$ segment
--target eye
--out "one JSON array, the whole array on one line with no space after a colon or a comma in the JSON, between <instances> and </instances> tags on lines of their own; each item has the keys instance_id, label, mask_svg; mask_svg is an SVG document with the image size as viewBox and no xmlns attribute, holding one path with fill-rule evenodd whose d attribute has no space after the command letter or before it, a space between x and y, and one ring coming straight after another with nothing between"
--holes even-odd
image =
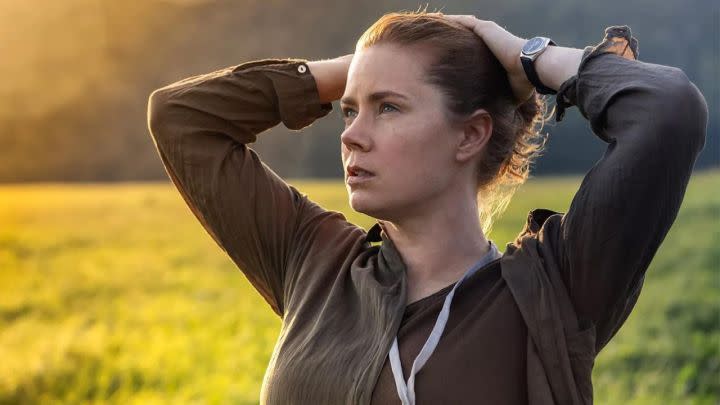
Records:
<instances>
[{"instance_id":1,"label":"eye","mask_svg":"<svg viewBox=\"0 0 720 405\"><path fill-rule=\"evenodd\" d=\"M381 106L381 112L386 112L397 111L397 108L392 105L388 103L382 103ZM389 110L386 110L386 108L389 108Z\"/></svg>"},{"instance_id":2,"label":"eye","mask_svg":"<svg viewBox=\"0 0 720 405\"><path fill-rule=\"evenodd\" d=\"M391 104L387 103L382 103L380 106L380 113L398 111L396 107ZM352 118L356 116L357 112L354 110L350 108L343 108L341 109L343 118Z\"/></svg>"},{"instance_id":3,"label":"eye","mask_svg":"<svg viewBox=\"0 0 720 405\"><path fill-rule=\"evenodd\" d=\"M348 118L353 117L355 116L350 114L356 114L356 112L350 108L343 108L342 110L342 114L344 118Z\"/></svg>"}]
</instances>

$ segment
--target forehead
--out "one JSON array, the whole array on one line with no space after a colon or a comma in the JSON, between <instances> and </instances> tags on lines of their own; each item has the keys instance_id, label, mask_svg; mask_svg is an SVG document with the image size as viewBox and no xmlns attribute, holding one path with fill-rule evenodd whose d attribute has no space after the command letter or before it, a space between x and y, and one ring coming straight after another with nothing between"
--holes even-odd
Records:
<instances>
[{"instance_id":1,"label":"forehead","mask_svg":"<svg viewBox=\"0 0 720 405\"><path fill-rule=\"evenodd\" d=\"M395 91L410 96L419 96L429 91L430 86L424 79L426 65L429 61L429 55L417 47L401 46L390 44L379 44L355 52L348 73L346 85L345 96L349 96L355 99L379 91Z\"/></svg>"}]
</instances>

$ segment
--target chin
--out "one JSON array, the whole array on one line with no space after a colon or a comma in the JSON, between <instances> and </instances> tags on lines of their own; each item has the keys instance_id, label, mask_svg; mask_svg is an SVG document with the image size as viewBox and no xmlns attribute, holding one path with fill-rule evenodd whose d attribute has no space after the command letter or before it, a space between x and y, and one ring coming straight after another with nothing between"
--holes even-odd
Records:
<instances>
[{"instance_id":1,"label":"chin","mask_svg":"<svg viewBox=\"0 0 720 405\"><path fill-rule=\"evenodd\" d=\"M365 214L365 215L374 216L376 212L379 208L377 199L372 197L366 190L356 190L352 191L349 191L349 204L354 211Z\"/></svg>"},{"instance_id":2,"label":"chin","mask_svg":"<svg viewBox=\"0 0 720 405\"><path fill-rule=\"evenodd\" d=\"M368 202L366 196L360 195L366 193L362 190L358 191L348 191L349 204L353 210L358 212L365 213L369 207L368 206Z\"/></svg>"},{"instance_id":3,"label":"chin","mask_svg":"<svg viewBox=\"0 0 720 405\"><path fill-rule=\"evenodd\" d=\"M377 220L391 220L393 217L388 207L381 202L378 198L371 195L364 190L358 190L351 193L349 197L349 204L354 211L361 213L374 218Z\"/></svg>"}]
</instances>

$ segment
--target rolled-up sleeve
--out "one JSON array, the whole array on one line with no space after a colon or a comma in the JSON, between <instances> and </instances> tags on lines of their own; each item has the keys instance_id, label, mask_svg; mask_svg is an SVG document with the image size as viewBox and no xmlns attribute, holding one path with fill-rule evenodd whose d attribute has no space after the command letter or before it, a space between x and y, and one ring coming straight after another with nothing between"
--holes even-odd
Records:
<instances>
[{"instance_id":1,"label":"rolled-up sleeve","mask_svg":"<svg viewBox=\"0 0 720 405\"><path fill-rule=\"evenodd\" d=\"M306 223L303 217L310 208L315 216L320 208L283 180L261 161L257 153L245 145L255 141L258 134L282 122L287 128L297 130L306 127L332 110L332 104L320 102L315 81L304 59L266 59L251 62L188 78L158 89L151 94L148 104L148 127L160 157L170 178L193 213L215 241L234 261L277 314L282 315L287 293L285 281L301 223Z\"/></svg>"},{"instance_id":2,"label":"rolled-up sleeve","mask_svg":"<svg viewBox=\"0 0 720 405\"><path fill-rule=\"evenodd\" d=\"M597 351L601 349L619 329L636 302L646 271L677 215L696 159L705 144L708 109L702 94L681 69L636 60L636 49L630 54L627 47L637 43L625 25L606 28L606 39L600 46L586 50L577 74L563 83L557 95L561 118L563 108L574 105L589 122L592 132L608 145L603 155L587 173L561 222L560 230L554 245L563 277L579 317L593 322L597 328Z\"/></svg>"}]
</instances>

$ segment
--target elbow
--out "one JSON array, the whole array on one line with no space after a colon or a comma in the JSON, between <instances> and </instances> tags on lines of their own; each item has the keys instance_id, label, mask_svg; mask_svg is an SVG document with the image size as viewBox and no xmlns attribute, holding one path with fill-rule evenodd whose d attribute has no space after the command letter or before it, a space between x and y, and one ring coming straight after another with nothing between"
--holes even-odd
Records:
<instances>
[{"instance_id":1,"label":"elbow","mask_svg":"<svg viewBox=\"0 0 720 405\"><path fill-rule=\"evenodd\" d=\"M694 143L695 149L694 151L697 156L704 147L706 142L709 111L706 100L696 85L685 76L686 84L684 87L683 99L687 106L687 115L692 118L688 120L687 131L687 135Z\"/></svg>"},{"instance_id":2,"label":"elbow","mask_svg":"<svg viewBox=\"0 0 720 405\"><path fill-rule=\"evenodd\" d=\"M671 104L668 116L673 118L681 124L678 135L682 135L686 142L693 147L695 153L698 154L705 145L709 112L706 100L698 88L687 76L684 71L678 68L673 68L674 74L668 89L667 99Z\"/></svg>"},{"instance_id":3,"label":"elbow","mask_svg":"<svg viewBox=\"0 0 720 405\"><path fill-rule=\"evenodd\" d=\"M168 108L168 101L167 93L163 88L153 91L149 96L147 104L147 123L148 129L152 137L157 140L163 134L167 132L165 129L168 121L168 116L167 112Z\"/></svg>"},{"instance_id":4,"label":"elbow","mask_svg":"<svg viewBox=\"0 0 720 405\"><path fill-rule=\"evenodd\" d=\"M656 82L653 87L658 90L656 95L658 102L658 108L654 109L652 121L659 125L657 133L670 133L675 152L686 150L695 159L705 145L708 120L708 108L705 98L695 84L690 81L684 71L675 67L667 67L669 73L665 80ZM662 87L656 87L661 83Z\"/></svg>"}]
</instances>

